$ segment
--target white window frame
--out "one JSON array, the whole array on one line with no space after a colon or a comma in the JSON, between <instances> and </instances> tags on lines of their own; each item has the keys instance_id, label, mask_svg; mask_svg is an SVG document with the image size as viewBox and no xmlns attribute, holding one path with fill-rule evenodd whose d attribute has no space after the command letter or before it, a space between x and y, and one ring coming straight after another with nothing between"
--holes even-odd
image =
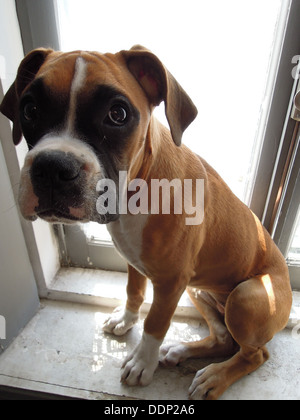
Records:
<instances>
[{"instance_id":1,"label":"white window frame","mask_svg":"<svg viewBox=\"0 0 300 420\"><path fill-rule=\"evenodd\" d=\"M261 117L262 121L260 134L265 139L259 152L259 158L255 174L255 181L249 197L250 208L262 219L265 226L269 229L279 189L292 135L295 128L296 122L287 117L295 84L291 74L294 65L291 61L293 57L300 54L300 28L298 18L300 14L300 2L296 0L283 0L282 18L278 29L285 35L278 42L274 50L273 60L279 65L275 67L274 76L269 79L268 92L270 100ZM125 270L127 264L119 260L114 249L110 244L102 242L87 241L81 230L77 227L64 226L58 225L55 229L60 245L62 265L75 265L91 268L99 267L109 269ZM25 54L40 45L49 46L59 50L59 42L56 9L56 0L43 0L43 6L38 8L36 0L16 0ZM280 244L280 229L287 235L288 225L283 221L287 219L289 206L285 214L281 214L281 223L277 223L277 229L274 233L275 240ZM300 288L298 273L292 287ZM43 295L49 286L46 282L39 288L44 290ZM76 237L76 247L69 246L74 243ZM272 169L276 166L276 172ZM289 205L292 205L292 198ZM295 267L297 272L299 267Z\"/></svg>"}]
</instances>

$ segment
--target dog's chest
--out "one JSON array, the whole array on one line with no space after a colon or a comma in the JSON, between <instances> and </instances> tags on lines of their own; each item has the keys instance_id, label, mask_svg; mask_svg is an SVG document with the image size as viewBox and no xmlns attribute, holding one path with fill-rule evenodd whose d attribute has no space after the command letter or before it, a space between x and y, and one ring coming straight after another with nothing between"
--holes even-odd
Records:
<instances>
[{"instance_id":1,"label":"dog's chest","mask_svg":"<svg viewBox=\"0 0 300 420\"><path fill-rule=\"evenodd\" d=\"M148 215L129 215L121 215L117 221L108 224L107 228L112 238L114 245L119 252L128 262L132 266L137 269L140 273L145 275L145 270L141 259L143 230L147 221Z\"/></svg>"}]
</instances>

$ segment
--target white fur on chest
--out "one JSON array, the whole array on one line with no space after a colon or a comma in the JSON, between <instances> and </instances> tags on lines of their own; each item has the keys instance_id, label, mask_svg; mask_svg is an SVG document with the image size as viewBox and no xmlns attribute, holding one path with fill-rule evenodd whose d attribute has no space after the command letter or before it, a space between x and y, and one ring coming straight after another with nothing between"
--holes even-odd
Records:
<instances>
[{"instance_id":1,"label":"white fur on chest","mask_svg":"<svg viewBox=\"0 0 300 420\"><path fill-rule=\"evenodd\" d=\"M128 261L130 265L137 269L141 274L145 275L145 270L141 260L143 230L147 221L148 215L140 215L142 214L134 215L129 214L125 215L121 215L117 221L108 224L107 228L117 249L122 256Z\"/></svg>"}]
</instances>

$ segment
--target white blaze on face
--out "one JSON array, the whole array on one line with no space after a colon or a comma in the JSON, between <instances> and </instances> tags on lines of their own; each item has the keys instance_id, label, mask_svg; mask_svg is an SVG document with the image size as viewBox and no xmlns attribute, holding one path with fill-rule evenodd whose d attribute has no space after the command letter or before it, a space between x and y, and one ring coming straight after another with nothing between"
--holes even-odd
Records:
<instances>
[{"instance_id":1,"label":"white blaze on face","mask_svg":"<svg viewBox=\"0 0 300 420\"><path fill-rule=\"evenodd\" d=\"M71 87L70 96L70 103L68 115L67 119L66 132L70 135L74 133L74 125L76 116L77 102L77 97L79 92L83 86L86 76L86 69L87 65L85 61L82 57L78 57L76 61L75 66L75 71L74 76Z\"/></svg>"},{"instance_id":2,"label":"white blaze on face","mask_svg":"<svg viewBox=\"0 0 300 420\"><path fill-rule=\"evenodd\" d=\"M83 182L84 194L82 203L79 207L69 206L70 215L76 218L84 220L89 220L96 212L96 187L97 181L104 175L104 170L93 150L89 145L77 137L75 124L76 120L76 113L78 109L79 94L84 87L87 74L87 63L83 57L78 57L75 63L74 74L70 89L70 99L69 106L66 110L66 124L60 132L48 132L27 155L25 161L21 174L21 184L19 194L19 201L21 212L26 219L33 220L37 217L36 210L39 206L39 197L36 196L33 187L31 177L31 167L34 160L40 153L54 151L58 150L73 155L75 159L82 163L80 170L85 173Z\"/></svg>"}]
</instances>

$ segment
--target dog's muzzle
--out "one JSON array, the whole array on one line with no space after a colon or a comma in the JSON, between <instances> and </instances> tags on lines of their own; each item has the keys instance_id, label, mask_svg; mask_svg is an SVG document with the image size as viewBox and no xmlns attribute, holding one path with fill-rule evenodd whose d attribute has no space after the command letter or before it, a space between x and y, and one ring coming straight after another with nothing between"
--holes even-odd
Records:
<instances>
[{"instance_id":1,"label":"dog's muzzle","mask_svg":"<svg viewBox=\"0 0 300 420\"><path fill-rule=\"evenodd\" d=\"M49 222L56 223L69 223L94 221L100 223L108 223L117 217L114 215L101 215L97 213L96 204L98 196L97 183L104 175L105 171L93 150L81 140L50 137L43 140L27 154L21 174L19 197L20 210L25 218L32 221L39 217Z\"/></svg>"},{"instance_id":2,"label":"dog's muzzle","mask_svg":"<svg viewBox=\"0 0 300 420\"><path fill-rule=\"evenodd\" d=\"M33 162L30 173L33 190L39 201L39 205L34 209L39 217L65 217L71 220L81 219L84 214L82 208L84 207L82 186L86 186L86 174L83 164L71 153L56 150L54 151L44 151L37 155Z\"/></svg>"}]
</instances>

